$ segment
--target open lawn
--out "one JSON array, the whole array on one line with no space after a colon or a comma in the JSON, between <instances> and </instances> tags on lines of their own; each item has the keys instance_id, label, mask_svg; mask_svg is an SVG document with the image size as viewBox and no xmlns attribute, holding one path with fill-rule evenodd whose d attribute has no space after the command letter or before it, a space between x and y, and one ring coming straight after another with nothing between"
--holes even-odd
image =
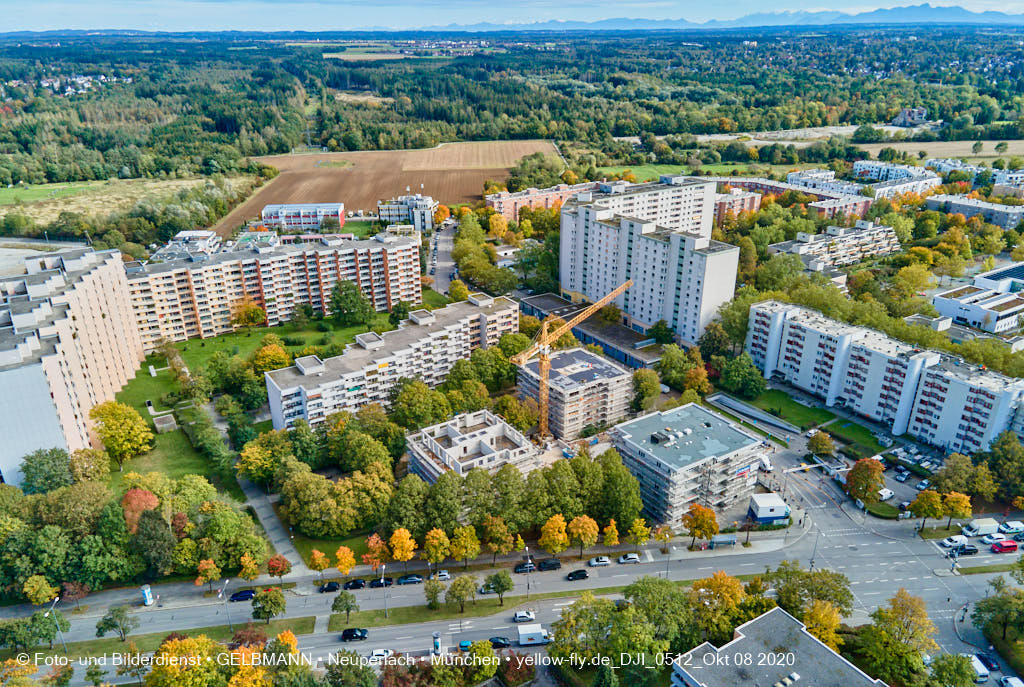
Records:
<instances>
[{"instance_id":1,"label":"open lawn","mask_svg":"<svg viewBox=\"0 0 1024 687\"><path fill-rule=\"evenodd\" d=\"M769 389L749 402L756 407L782 419L805 430L829 421L836 417L833 413L823 408L805 406L793 400L786 392L775 389Z\"/></svg>"},{"instance_id":2,"label":"open lawn","mask_svg":"<svg viewBox=\"0 0 1024 687\"><path fill-rule=\"evenodd\" d=\"M843 419L838 419L822 428L834 437L846 442L860 447L867 456L875 455L885 450L868 428L851 421Z\"/></svg>"},{"instance_id":3,"label":"open lawn","mask_svg":"<svg viewBox=\"0 0 1024 687\"><path fill-rule=\"evenodd\" d=\"M68 656L75 658L83 658L105 656L109 657L127 650L129 642L134 642L142 653L154 652L170 632L159 632L154 633L129 635L127 642L122 642L119 637L113 636L92 640L67 643ZM272 620L270 623L254 623L266 633L269 638L290 629L295 635L311 634L314 630L315 616ZM183 631L182 634L194 637L202 634L221 643L230 641L235 631L244 627L245 623L235 623L233 630L227 624ZM43 646L30 651L33 655L37 652L49 656L64 655L58 643L53 650ZM13 654L8 649L0 652L0 658L8 658Z\"/></svg>"},{"instance_id":4,"label":"open lawn","mask_svg":"<svg viewBox=\"0 0 1024 687\"><path fill-rule=\"evenodd\" d=\"M424 306L430 309L434 309L443 307L450 303L449 299L442 294L437 292L430 288L422 288L422 301Z\"/></svg>"},{"instance_id":5,"label":"open lawn","mask_svg":"<svg viewBox=\"0 0 1024 687\"><path fill-rule=\"evenodd\" d=\"M962 565L959 569L960 575L1001 573L1012 571L1016 566L1012 563L1004 563L1000 564L993 564L974 566Z\"/></svg>"},{"instance_id":6,"label":"open lawn","mask_svg":"<svg viewBox=\"0 0 1024 687\"><path fill-rule=\"evenodd\" d=\"M940 539L944 539L950 536L961 534L960 527L954 526L948 529L944 526L926 527L923 531L919 530L918 532L921 538L928 540Z\"/></svg>"},{"instance_id":7,"label":"open lawn","mask_svg":"<svg viewBox=\"0 0 1024 687\"><path fill-rule=\"evenodd\" d=\"M341 231L343 233L350 233L354 234L356 238L363 238L367 236L373 228L376 223L370 220L346 219L345 223Z\"/></svg>"}]
</instances>

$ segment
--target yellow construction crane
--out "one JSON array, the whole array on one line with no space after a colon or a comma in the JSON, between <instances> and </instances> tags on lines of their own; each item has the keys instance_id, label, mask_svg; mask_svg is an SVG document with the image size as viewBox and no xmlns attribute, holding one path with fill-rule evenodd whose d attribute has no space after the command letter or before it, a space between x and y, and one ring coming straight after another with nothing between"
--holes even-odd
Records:
<instances>
[{"instance_id":1,"label":"yellow construction crane","mask_svg":"<svg viewBox=\"0 0 1024 687\"><path fill-rule=\"evenodd\" d=\"M550 368L550 354L554 343L564 334L602 308L633 285L632 280L628 280L596 302L590 305L553 331L548 331L549 320L544 320L530 347L510 358L511 363L521 366L534 356L538 354L538 369L539 383L538 387L539 403L539 436L545 439L548 435L549 388L548 383Z\"/></svg>"}]
</instances>

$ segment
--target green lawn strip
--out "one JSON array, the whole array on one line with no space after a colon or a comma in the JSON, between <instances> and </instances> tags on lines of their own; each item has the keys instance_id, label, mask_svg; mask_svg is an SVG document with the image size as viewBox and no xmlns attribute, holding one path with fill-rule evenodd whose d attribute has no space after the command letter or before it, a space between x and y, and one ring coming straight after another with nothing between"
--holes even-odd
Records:
<instances>
[{"instance_id":1,"label":"green lawn strip","mask_svg":"<svg viewBox=\"0 0 1024 687\"><path fill-rule=\"evenodd\" d=\"M867 510L870 514L883 519L897 519L900 511L896 507L884 502L875 502L867 505Z\"/></svg>"},{"instance_id":2,"label":"green lawn strip","mask_svg":"<svg viewBox=\"0 0 1024 687\"><path fill-rule=\"evenodd\" d=\"M356 238L364 238L374 229L375 222L371 220L359 220L347 219L344 225L340 231L342 233L350 233L354 234Z\"/></svg>"},{"instance_id":3,"label":"green lawn strip","mask_svg":"<svg viewBox=\"0 0 1024 687\"><path fill-rule=\"evenodd\" d=\"M0 205L8 205L20 203L29 203L66 198L81 194L90 190L106 185L107 181L90 181L86 182L60 183L33 185L18 185L11 188L0 187Z\"/></svg>"},{"instance_id":4,"label":"green lawn strip","mask_svg":"<svg viewBox=\"0 0 1024 687\"><path fill-rule=\"evenodd\" d=\"M918 531L922 539L930 540L935 539L944 539L947 537L961 534L960 527L955 527L948 528L944 527L927 527L922 531Z\"/></svg>"},{"instance_id":5,"label":"green lawn strip","mask_svg":"<svg viewBox=\"0 0 1024 687\"><path fill-rule=\"evenodd\" d=\"M128 636L128 641L122 642L117 636L77 642L68 642L68 656L79 658L106 656L125 652L130 642L134 642L140 651L144 653L155 651L171 631ZM253 623L264 630L269 638L287 630L291 630L296 635L312 634L315 622L314 616L273 620L269 623ZM234 623L234 631L227 625L221 625L175 632L191 636L204 635L219 642L227 642L231 640L235 630L245 626L244 622ZM45 647L29 650L29 654L39 653L49 656L64 655L61 647L58 642L53 649ZM0 659L5 659L14 655L10 650L5 650L0 653Z\"/></svg>"},{"instance_id":6,"label":"green lawn strip","mask_svg":"<svg viewBox=\"0 0 1024 687\"><path fill-rule=\"evenodd\" d=\"M422 290L422 302L424 306L430 309L434 309L442 307L450 303L449 299L442 294L428 287L424 287Z\"/></svg>"},{"instance_id":7,"label":"green lawn strip","mask_svg":"<svg viewBox=\"0 0 1024 687\"><path fill-rule=\"evenodd\" d=\"M571 590L531 594L528 599L525 595L505 596L504 605L500 605L496 596L490 595L478 597L476 601L466 602L465 613L459 613L458 608L444 604L438 610L431 610L426 607L425 597L422 605L391 608L386 618L383 609L352 612L350 621L346 622L344 614L331 614L327 630L334 633L348 627L376 627L468 618L482 617L505 612L511 615L517 608L528 607L531 602L546 599L579 597L584 591L596 596L617 594L622 592L628 585L620 585L585 589L578 591ZM745 582L760 576L756 574L741 574L733 577ZM675 581L678 586L690 586L695 580ZM380 594L382 590L370 590L371 594Z\"/></svg>"},{"instance_id":8,"label":"green lawn strip","mask_svg":"<svg viewBox=\"0 0 1024 687\"><path fill-rule=\"evenodd\" d=\"M771 432L766 431L721 408L702 401L701 403L710 410L718 414L724 415L733 421L754 432L760 435L771 439L776 443L788 448L789 443L779 436Z\"/></svg>"},{"instance_id":9,"label":"green lawn strip","mask_svg":"<svg viewBox=\"0 0 1024 687\"><path fill-rule=\"evenodd\" d=\"M253 423L253 427L257 433L261 434L273 430L273 423L272 419L268 419L260 422Z\"/></svg>"},{"instance_id":10,"label":"green lawn strip","mask_svg":"<svg viewBox=\"0 0 1024 687\"><path fill-rule=\"evenodd\" d=\"M886 450L877 440L868 428L851 421L840 418L823 427L829 434L846 442L859 445L867 450L869 455L880 453Z\"/></svg>"},{"instance_id":11,"label":"green lawn strip","mask_svg":"<svg viewBox=\"0 0 1024 687\"><path fill-rule=\"evenodd\" d=\"M795 401L785 392L777 389L768 389L748 403L805 430L832 420L836 417L833 413L823 408L812 407L806 406Z\"/></svg>"},{"instance_id":12,"label":"green lawn strip","mask_svg":"<svg viewBox=\"0 0 1024 687\"><path fill-rule=\"evenodd\" d=\"M1015 563L1005 563L1003 564L993 564L977 566L962 566L958 569L961 575L981 574L992 573L1011 572L1015 567Z\"/></svg>"},{"instance_id":13,"label":"green lawn strip","mask_svg":"<svg viewBox=\"0 0 1024 687\"><path fill-rule=\"evenodd\" d=\"M1024 643L1020 634L1016 633L1011 627L1007 632L1007 639L1003 639L1001 635L995 632L985 632L987 638L1000 655L1018 675L1024 674Z\"/></svg>"}]
</instances>

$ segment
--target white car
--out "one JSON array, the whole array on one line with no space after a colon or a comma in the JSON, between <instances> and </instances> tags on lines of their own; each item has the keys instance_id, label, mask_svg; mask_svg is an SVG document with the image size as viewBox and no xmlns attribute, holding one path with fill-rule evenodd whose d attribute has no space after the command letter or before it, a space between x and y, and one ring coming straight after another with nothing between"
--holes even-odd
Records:
<instances>
[{"instance_id":1,"label":"white car","mask_svg":"<svg viewBox=\"0 0 1024 687\"><path fill-rule=\"evenodd\" d=\"M999 525L998 531L1002 533L1010 535L1024 532L1024 522L1018 521L1008 521Z\"/></svg>"},{"instance_id":2,"label":"white car","mask_svg":"<svg viewBox=\"0 0 1024 687\"><path fill-rule=\"evenodd\" d=\"M588 566L593 567L602 567L610 565L610 559L606 556L600 556L592 558L588 561Z\"/></svg>"},{"instance_id":3,"label":"white car","mask_svg":"<svg viewBox=\"0 0 1024 687\"><path fill-rule=\"evenodd\" d=\"M516 611L513 618L513 622L518 623L527 622L531 622L535 620L535 616L534 612L530 611Z\"/></svg>"},{"instance_id":4,"label":"white car","mask_svg":"<svg viewBox=\"0 0 1024 687\"><path fill-rule=\"evenodd\" d=\"M941 540L940 545L945 548L951 548L957 546L969 544L967 537L963 535L954 535Z\"/></svg>"},{"instance_id":5,"label":"white car","mask_svg":"<svg viewBox=\"0 0 1024 687\"><path fill-rule=\"evenodd\" d=\"M817 434L819 430L815 429L810 429L805 435L806 438L811 438Z\"/></svg>"},{"instance_id":6,"label":"white car","mask_svg":"<svg viewBox=\"0 0 1024 687\"><path fill-rule=\"evenodd\" d=\"M368 661L371 663L383 663L385 662L394 655L394 651L390 649L375 649L369 654Z\"/></svg>"},{"instance_id":7,"label":"white car","mask_svg":"<svg viewBox=\"0 0 1024 687\"><path fill-rule=\"evenodd\" d=\"M1006 540L1007 536L1002 533L997 532L995 533L989 534L983 537L981 540L982 544L990 545L1000 541Z\"/></svg>"},{"instance_id":8,"label":"white car","mask_svg":"<svg viewBox=\"0 0 1024 687\"><path fill-rule=\"evenodd\" d=\"M448 570L443 569L436 572L431 578L441 581L447 581L451 580L451 576Z\"/></svg>"},{"instance_id":9,"label":"white car","mask_svg":"<svg viewBox=\"0 0 1024 687\"><path fill-rule=\"evenodd\" d=\"M628 553L621 556L616 560L620 564L640 564L640 558L637 553Z\"/></svg>"}]
</instances>

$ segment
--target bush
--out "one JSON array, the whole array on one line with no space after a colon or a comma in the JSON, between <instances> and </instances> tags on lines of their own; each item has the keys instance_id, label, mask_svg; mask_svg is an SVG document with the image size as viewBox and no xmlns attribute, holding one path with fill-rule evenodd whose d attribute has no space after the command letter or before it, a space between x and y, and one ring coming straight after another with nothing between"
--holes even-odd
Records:
<instances>
[{"instance_id":1,"label":"bush","mask_svg":"<svg viewBox=\"0 0 1024 687\"><path fill-rule=\"evenodd\" d=\"M285 336L281 338L283 342L286 346L292 346L301 347L306 343L302 337L289 336Z\"/></svg>"},{"instance_id":2,"label":"bush","mask_svg":"<svg viewBox=\"0 0 1024 687\"><path fill-rule=\"evenodd\" d=\"M331 328L329 324L325 321L319 321L316 325L316 330L320 332L330 332Z\"/></svg>"},{"instance_id":3,"label":"bush","mask_svg":"<svg viewBox=\"0 0 1024 687\"><path fill-rule=\"evenodd\" d=\"M321 337L317 340L317 344L323 346L330 346L332 343L332 338L329 334Z\"/></svg>"}]
</instances>

